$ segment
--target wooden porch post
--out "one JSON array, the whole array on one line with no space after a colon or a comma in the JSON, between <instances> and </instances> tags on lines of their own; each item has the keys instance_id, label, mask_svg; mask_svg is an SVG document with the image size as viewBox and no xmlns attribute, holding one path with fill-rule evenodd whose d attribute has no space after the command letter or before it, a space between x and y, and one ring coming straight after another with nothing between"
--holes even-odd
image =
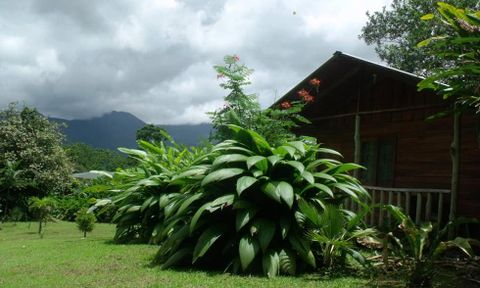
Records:
<instances>
[{"instance_id":1,"label":"wooden porch post","mask_svg":"<svg viewBox=\"0 0 480 288\"><path fill-rule=\"evenodd\" d=\"M460 154L461 144L460 140L461 126L461 113L458 109L458 107L456 104L454 108L453 125L453 138L450 151L452 162L451 187L450 209L449 216L449 221L453 221L456 217L458 197L459 178L460 160ZM449 240L453 238L455 233L455 229L451 228L448 233Z\"/></svg>"},{"instance_id":2,"label":"wooden porch post","mask_svg":"<svg viewBox=\"0 0 480 288\"><path fill-rule=\"evenodd\" d=\"M355 118L354 145L354 163L359 164L360 164L361 160L361 144L360 125L361 117L359 113L360 107L360 90L358 91L357 100L357 106ZM359 169L355 169L354 172L354 177L358 179L359 177Z\"/></svg>"},{"instance_id":3,"label":"wooden porch post","mask_svg":"<svg viewBox=\"0 0 480 288\"><path fill-rule=\"evenodd\" d=\"M361 145L360 126L361 116L357 113L355 116L355 123L354 142L354 161L356 164L360 164L361 160ZM357 178L359 177L359 170L357 169L355 170L354 171L354 177Z\"/></svg>"}]
</instances>

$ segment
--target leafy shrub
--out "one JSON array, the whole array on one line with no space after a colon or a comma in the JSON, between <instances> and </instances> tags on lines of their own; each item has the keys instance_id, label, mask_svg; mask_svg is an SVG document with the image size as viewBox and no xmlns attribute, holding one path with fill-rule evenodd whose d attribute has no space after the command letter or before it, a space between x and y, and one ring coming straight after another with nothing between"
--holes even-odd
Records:
<instances>
[{"instance_id":1,"label":"leafy shrub","mask_svg":"<svg viewBox=\"0 0 480 288\"><path fill-rule=\"evenodd\" d=\"M165 204L169 201L170 194L174 195L183 189L189 189L183 186L184 183L176 183L173 179L181 170L192 165L205 154L205 148L187 148L177 144L172 140L172 146L167 146L162 142L154 144L144 141L138 141L139 145L143 150L121 148L120 150L138 161L138 167L126 169L119 169L112 178L109 185L102 187L114 195L110 198L97 201L95 208L103 207L97 215L103 215L104 211L115 207L116 211L112 220L117 226L114 241L122 243L132 242L141 243L158 243L158 238L155 232L163 222Z\"/></svg>"},{"instance_id":2,"label":"leafy shrub","mask_svg":"<svg viewBox=\"0 0 480 288\"><path fill-rule=\"evenodd\" d=\"M346 262L346 255L349 255L363 266L367 263L365 258L355 248L355 239L372 236L376 234L375 230L371 228L361 229L361 223L363 218L369 209L365 209L357 214L347 213L338 207L329 205L325 206L320 213L314 208L309 206L308 204L300 203L300 209L311 222L313 227L310 233L309 233L311 240L320 244L323 263L326 267L331 268L335 266L344 266Z\"/></svg>"},{"instance_id":3,"label":"leafy shrub","mask_svg":"<svg viewBox=\"0 0 480 288\"><path fill-rule=\"evenodd\" d=\"M81 208L76 214L75 222L77 223L77 226L80 231L84 233L84 238L86 238L87 232L91 232L93 230L95 222L96 222L96 218L94 214L89 212L87 208Z\"/></svg>"},{"instance_id":4,"label":"leafy shrub","mask_svg":"<svg viewBox=\"0 0 480 288\"><path fill-rule=\"evenodd\" d=\"M434 261L448 249L455 247L468 256L474 255L470 242L479 242L474 240L458 237L450 241L441 241L445 237L449 229L457 225L467 223L477 223L479 221L461 218L448 222L444 227L440 227L436 224L434 225L430 222L417 226L408 215L404 214L400 208L390 205L385 206L397 222L401 233L398 238L395 238L397 244L396 249L396 253L404 258L409 265L408 280L408 287L431 287L432 281L434 274Z\"/></svg>"},{"instance_id":5,"label":"leafy shrub","mask_svg":"<svg viewBox=\"0 0 480 288\"><path fill-rule=\"evenodd\" d=\"M189 183L181 189L175 189L161 196L158 201L164 220L158 224L154 232L161 244L155 260L165 268L177 265L188 265L229 270L235 273L256 273L263 270L264 274L272 277L278 274L294 274L302 270L315 268L317 263L310 241L306 234L307 230L305 206L321 211L328 205L339 207L348 197L362 204L362 198L369 196L356 179L347 173L361 166L350 163L343 164L337 160L317 157L330 154L338 156L337 152L313 143L310 139L285 143L276 147L271 147L265 139L253 131L230 125L233 137L213 147L211 153L171 178L172 183ZM143 207L151 205L145 202Z\"/></svg>"},{"instance_id":6,"label":"leafy shrub","mask_svg":"<svg viewBox=\"0 0 480 288\"><path fill-rule=\"evenodd\" d=\"M80 186L73 190L73 192L64 196L57 196L53 197L57 203L52 213L52 215L58 219L69 221L75 221L76 213L83 208L88 208L96 203L98 199L103 199L111 196L114 193L107 190L111 187L108 184L110 180L105 177L101 178L95 179L90 183L81 183ZM103 223L110 223L115 211L113 206L107 209L101 214L97 216L97 221Z\"/></svg>"}]
</instances>

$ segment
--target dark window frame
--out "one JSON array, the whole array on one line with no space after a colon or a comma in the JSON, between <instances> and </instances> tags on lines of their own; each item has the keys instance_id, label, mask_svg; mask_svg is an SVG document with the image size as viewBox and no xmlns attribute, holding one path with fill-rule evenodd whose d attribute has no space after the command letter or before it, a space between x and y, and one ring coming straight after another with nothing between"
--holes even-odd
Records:
<instances>
[{"instance_id":1,"label":"dark window frame","mask_svg":"<svg viewBox=\"0 0 480 288\"><path fill-rule=\"evenodd\" d=\"M374 186L387 187L395 187L396 164L397 148L397 138L393 136L385 136L381 137L370 137L362 139L361 146L361 164L367 168L367 171L363 170L360 174L359 179L365 184ZM379 162L382 147L388 147L388 145L391 145L391 160L389 164L390 166L390 175L384 182L381 178L379 171L381 166L380 160ZM365 153L368 146L369 145L373 146L373 159L371 160L366 158ZM369 160L373 162L373 164L365 162Z\"/></svg>"}]
</instances>

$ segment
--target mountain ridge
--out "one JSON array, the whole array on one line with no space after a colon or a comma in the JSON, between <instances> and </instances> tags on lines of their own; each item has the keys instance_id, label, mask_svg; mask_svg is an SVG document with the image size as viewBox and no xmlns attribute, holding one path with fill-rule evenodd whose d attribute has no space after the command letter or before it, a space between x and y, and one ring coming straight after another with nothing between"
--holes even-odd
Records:
<instances>
[{"instance_id":1,"label":"mountain ridge","mask_svg":"<svg viewBox=\"0 0 480 288\"><path fill-rule=\"evenodd\" d=\"M67 143L73 143L80 142L85 143L97 148L104 148L116 150L119 147L136 148L136 131L148 124L129 112L117 111L112 111L101 116L85 119L78 119L68 120L60 118L48 118L56 123L65 123L67 127L61 127L62 132L66 135ZM213 126L207 122L201 124L161 125L154 124L165 129L173 138L177 143L192 146L198 145L204 139L208 139Z\"/></svg>"}]
</instances>

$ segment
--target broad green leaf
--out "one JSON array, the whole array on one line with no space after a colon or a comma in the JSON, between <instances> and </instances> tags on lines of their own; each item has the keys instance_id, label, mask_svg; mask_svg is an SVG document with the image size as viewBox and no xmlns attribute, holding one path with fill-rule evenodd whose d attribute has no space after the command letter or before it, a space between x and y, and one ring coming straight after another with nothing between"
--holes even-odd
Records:
<instances>
[{"instance_id":1,"label":"broad green leaf","mask_svg":"<svg viewBox=\"0 0 480 288\"><path fill-rule=\"evenodd\" d=\"M146 200L144 202L141 207L140 211L142 212L151 205L149 204L157 198L154 196L152 196L150 197Z\"/></svg>"},{"instance_id":2,"label":"broad green leaf","mask_svg":"<svg viewBox=\"0 0 480 288\"><path fill-rule=\"evenodd\" d=\"M319 148L318 147L317 152L322 153L335 155L341 157L343 157L342 154L332 149L324 148Z\"/></svg>"},{"instance_id":3,"label":"broad green leaf","mask_svg":"<svg viewBox=\"0 0 480 288\"><path fill-rule=\"evenodd\" d=\"M244 171L243 169L237 168L224 168L226 169L222 169L214 171L205 176L205 177L202 181L201 185L204 186L211 183L220 181L234 177L243 173Z\"/></svg>"},{"instance_id":4,"label":"broad green leaf","mask_svg":"<svg viewBox=\"0 0 480 288\"><path fill-rule=\"evenodd\" d=\"M240 239L239 246L239 254L242 270L245 271L254 259L258 252L259 252L260 248L258 241L249 235L245 235Z\"/></svg>"},{"instance_id":5,"label":"broad green leaf","mask_svg":"<svg viewBox=\"0 0 480 288\"><path fill-rule=\"evenodd\" d=\"M276 194L280 195L281 199L291 208L293 204L294 200L294 194L292 186L289 183L282 181L278 183L276 187Z\"/></svg>"},{"instance_id":6,"label":"broad green leaf","mask_svg":"<svg viewBox=\"0 0 480 288\"><path fill-rule=\"evenodd\" d=\"M359 169L365 169L364 167L358 164L354 163L345 163L338 166L334 169L333 168L335 174L340 173L348 172L349 171Z\"/></svg>"},{"instance_id":7,"label":"broad green leaf","mask_svg":"<svg viewBox=\"0 0 480 288\"><path fill-rule=\"evenodd\" d=\"M200 257L201 257L206 253L216 240L220 238L224 232L225 231L225 227L224 226L220 226L214 225L205 230L200 236L194 249L193 256L192 264Z\"/></svg>"},{"instance_id":8,"label":"broad green leaf","mask_svg":"<svg viewBox=\"0 0 480 288\"><path fill-rule=\"evenodd\" d=\"M270 250L268 252L263 255L262 264L264 273L268 278L272 278L277 276L279 274L280 266L280 261L279 256L276 251Z\"/></svg>"},{"instance_id":9,"label":"broad green leaf","mask_svg":"<svg viewBox=\"0 0 480 288\"><path fill-rule=\"evenodd\" d=\"M190 234L193 232L196 227L198 221L203 213L207 208L211 206L212 203L210 202L208 203L206 203L199 208L193 216L191 221L190 224Z\"/></svg>"},{"instance_id":10,"label":"broad green leaf","mask_svg":"<svg viewBox=\"0 0 480 288\"><path fill-rule=\"evenodd\" d=\"M291 160L292 161L285 161L285 165L286 164L293 167L301 174L303 173L305 169L304 165L300 162L299 161L295 161Z\"/></svg>"},{"instance_id":11,"label":"broad green leaf","mask_svg":"<svg viewBox=\"0 0 480 288\"><path fill-rule=\"evenodd\" d=\"M217 166L223 164L237 162L245 162L248 157L244 155L240 154L229 154L225 155L222 155L216 158L212 164L213 166Z\"/></svg>"},{"instance_id":12,"label":"broad green leaf","mask_svg":"<svg viewBox=\"0 0 480 288\"><path fill-rule=\"evenodd\" d=\"M278 161L282 160L282 157L281 157L277 155L271 155L273 156L268 156L267 158L269 162L270 162L272 166L276 166L275 165Z\"/></svg>"},{"instance_id":13,"label":"broad green leaf","mask_svg":"<svg viewBox=\"0 0 480 288\"><path fill-rule=\"evenodd\" d=\"M176 252L171 256L161 265L161 269L167 269L175 265L179 262L186 258L188 256L192 254L192 250L189 246L188 248L183 248L179 250Z\"/></svg>"},{"instance_id":14,"label":"broad green leaf","mask_svg":"<svg viewBox=\"0 0 480 288\"><path fill-rule=\"evenodd\" d=\"M238 232L242 228L255 216L258 211L258 209L254 208L250 208L248 209L241 209L237 211L236 216L236 231Z\"/></svg>"},{"instance_id":15,"label":"broad green leaf","mask_svg":"<svg viewBox=\"0 0 480 288\"><path fill-rule=\"evenodd\" d=\"M311 175L313 174L307 171L304 171L301 175L304 180L311 184L314 184L315 180L313 175Z\"/></svg>"},{"instance_id":16,"label":"broad green leaf","mask_svg":"<svg viewBox=\"0 0 480 288\"><path fill-rule=\"evenodd\" d=\"M186 170L178 174L173 177L173 180L184 178L188 178L189 177L202 175L207 171L209 166L207 165L202 165L204 166L197 165L199 166L193 166Z\"/></svg>"},{"instance_id":17,"label":"broad green leaf","mask_svg":"<svg viewBox=\"0 0 480 288\"><path fill-rule=\"evenodd\" d=\"M263 184L261 188L262 191L268 196L278 202L281 203L281 197L276 188L277 187L277 183L273 182L268 182L264 184Z\"/></svg>"},{"instance_id":18,"label":"broad green leaf","mask_svg":"<svg viewBox=\"0 0 480 288\"><path fill-rule=\"evenodd\" d=\"M203 197L203 193L196 193L198 194L194 194L190 197L185 200L180 206L176 213L177 216L182 214L193 202Z\"/></svg>"},{"instance_id":19,"label":"broad green leaf","mask_svg":"<svg viewBox=\"0 0 480 288\"><path fill-rule=\"evenodd\" d=\"M274 153L281 156L286 156L287 154L291 157L293 158L295 155L295 153L296 149L290 146L282 145L284 146L280 146L274 150Z\"/></svg>"},{"instance_id":20,"label":"broad green leaf","mask_svg":"<svg viewBox=\"0 0 480 288\"><path fill-rule=\"evenodd\" d=\"M139 159L144 159L147 157L147 153L144 151L136 149L120 148L118 148L119 151L123 153L127 154L131 156L141 158Z\"/></svg>"},{"instance_id":21,"label":"broad green leaf","mask_svg":"<svg viewBox=\"0 0 480 288\"><path fill-rule=\"evenodd\" d=\"M288 142L287 145L288 145L295 148L296 150L300 152L300 154L304 155L305 153L305 144L303 142L299 141L291 141L293 142Z\"/></svg>"},{"instance_id":22,"label":"broad green leaf","mask_svg":"<svg viewBox=\"0 0 480 288\"><path fill-rule=\"evenodd\" d=\"M350 186L342 183L334 183L331 185L339 189L344 192L350 196L354 199L358 199L358 196L356 192L354 191L355 189L352 190L353 187Z\"/></svg>"},{"instance_id":23,"label":"broad green leaf","mask_svg":"<svg viewBox=\"0 0 480 288\"><path fill-rule=\"evenodd\" d=\"M280 266L280 271L283 273L290 275L295 275L296 273L296 258L295 253L289 250L281 250L279 254Z\"/></svg>"},{"instance_id":24,"label":"broad green leaf","mask_svg":"<svg viewBox=\"0 0 480 288\"><path fill-rule=\"evenodd\" d=\"M249 168L250 170L252 166L254 166L263 171L267 171L268 167L268 161L266 157L260 156L250 156L246 161L248 170Z\"/></svg>"},{"instance_id":25,"label":"broad green leaf","mask_svg":"<svg viewBox=\"0 0 480 288\"><path fill-rule=\"evenodd\" d=\"M289 233L288 239L292 246L297 252L302 259L304 261L308 264L314 268L316 267L316 263L315 258L313 253L308 246L308 244L302 239L294 233Z\"/></svg>"},{"instance_id":26,"label":"broad green leaf","mask_svg":"<svg viewBox=\"0 0 480 288\"><path fill-rule=\"evenodd\" d=\"M275 231L275 223L269 220L262 218L255 220L251 227L255 228L261 249L265 252L267 249L270 243L273 238Z\"/></svg>"},{"instance_id":27,"label":"broad green leaf","mask_svg":"<svg viewBox=\"0 0 480 288\"><path fill-rule=\"evenodd\" d=\"M313 176L317 178L328 180L333 182L337 182L337 180L332 176L326 173L320 172L316 173L314 173Z\"/></svg>"},{"instance_id":28,"label":"broad green leaf","mask_svg":"<svg viewBox=\"0 0 480 288\"><path fill-rule=\"evenodd\" d=\"M256 182L258 181L257 178L256 178L249 176L241 176L237 181L236 186L236 190L239 196L240 196L243 191L247 189Z\"/></svg>"}]
</instances>

